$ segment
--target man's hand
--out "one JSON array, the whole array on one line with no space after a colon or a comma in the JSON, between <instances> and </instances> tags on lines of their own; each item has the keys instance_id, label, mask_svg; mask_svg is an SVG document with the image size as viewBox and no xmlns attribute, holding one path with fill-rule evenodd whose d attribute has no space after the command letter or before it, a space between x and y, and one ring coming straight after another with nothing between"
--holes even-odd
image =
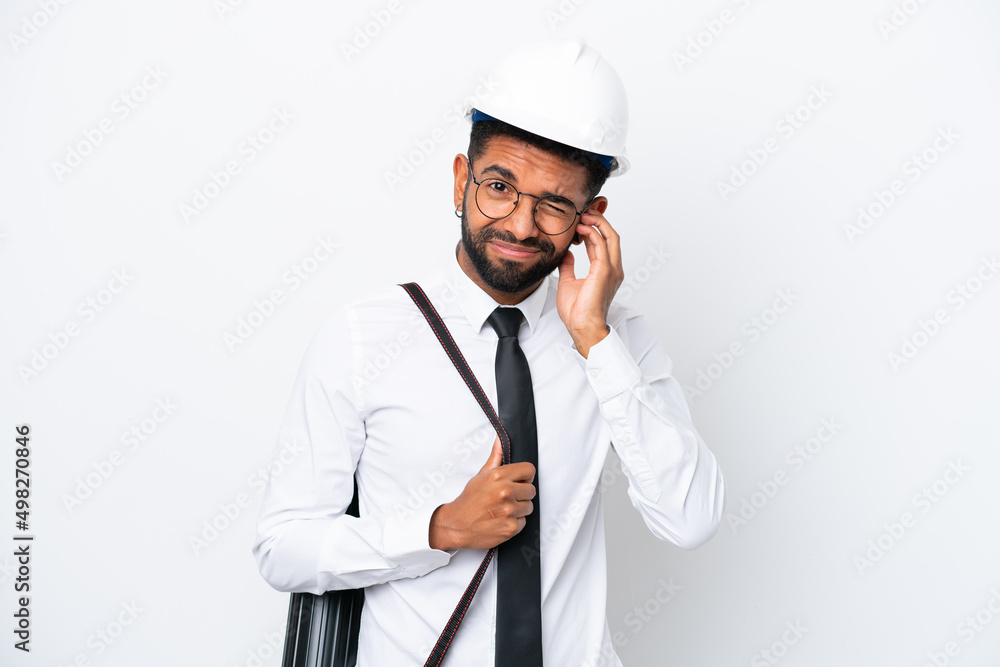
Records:
<instances>
[{"instance_id":1,"label":"man's hand","mask_svg":"<svg viewBox=\"0 0 1000 667\"><path fill-rule=\"evenodd\" d=\"M607 201L599 197L581 218L576 230L584 240L590 263L590 268L587 276L579 279L575 277L574 267L575 259L572 252L567 252L559 268L557 299L557 309L581 355L587 357L591 346L603 339L610 330L607 326L607 315L613 298L624 279L619 236L603 215Z\"/></svg>"},{"instance_id":2,"label":"man's hand","mask_svg":"<svg viewBox=\"0 0 1000 667\"><path fill-rule=\"evenodd\" d=\"M526 521L524 517L533 511L532 499L537 494L533 482L536 467L527 461L502 465L503 454L499 436L494 441L490 457L481 469L466 485L462 493L452 502L439 506L432 515L429 532L429 543L431 548L442 550L459 549L488 549L508 540L524 528Z\"/></svg>"}]
</instances>

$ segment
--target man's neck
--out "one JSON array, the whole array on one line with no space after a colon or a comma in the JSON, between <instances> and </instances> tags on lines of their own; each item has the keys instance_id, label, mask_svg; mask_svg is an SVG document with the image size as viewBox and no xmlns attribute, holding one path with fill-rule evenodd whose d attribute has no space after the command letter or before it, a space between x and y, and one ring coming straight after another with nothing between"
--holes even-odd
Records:
<instances>
[{"instance_id":1,"label":"man's neck","mask_svg":"<svg viewBox=\"0 0 1000 667\"><path fill-rule=\"evenodd\" d=\"M515 305L520 303L538 288L544 280L544 278L528 288L517 293L509 293L496 290L484 283L465 251L460 240L456 246L456 257L460 266L465 274L478 286L499 304L506 305Z\"/></svg>"}]
</instances>

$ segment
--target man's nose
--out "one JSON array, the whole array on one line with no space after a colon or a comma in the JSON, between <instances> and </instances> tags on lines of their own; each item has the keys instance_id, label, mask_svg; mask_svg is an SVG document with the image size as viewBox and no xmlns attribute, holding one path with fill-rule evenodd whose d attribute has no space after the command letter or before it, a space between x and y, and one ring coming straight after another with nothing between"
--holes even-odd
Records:
<instances>
[{"instance_id":1,"label":"man's nose","mask_svg":"<svg viewBox=\"0 0 1000 667\"><path fill-rule=\"evenodd\" d=\"M518 240L537 235L537 231L534 221L534 212L535 200L522 194L514 211L504 220L506 229L516 236Z\"/></svg>"}]
</instances>

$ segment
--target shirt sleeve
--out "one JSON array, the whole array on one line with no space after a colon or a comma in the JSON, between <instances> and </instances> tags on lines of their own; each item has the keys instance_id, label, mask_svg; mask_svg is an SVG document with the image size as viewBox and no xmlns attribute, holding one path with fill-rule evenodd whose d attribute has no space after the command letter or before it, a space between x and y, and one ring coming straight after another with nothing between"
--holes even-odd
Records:
<instances>
[{"instance_id":1,"label":"shirt sleeve","mask_svg":"<svg viewBox=\"0 0 1000 667\"><path fill-rule=\"evenodd\" d=\"M364 514L360 518L345 514L353 495L355 470L365 443L365 427L355 392L356 328L352 327L349 307L343 307L328 318L314 336L303 359L280 430L261 507L253 550L261 575L275 590L321 593L327 590L359 588L396 579L421 576L448 563L454 553L430 548L429 527L433 506L401 519L394 514Z\"/></svg>"},{"instance_id":2,"label":"shirt sleeve","mask_svg":"<svg viewBox=\"0 0 1000 667\"><path fill-rule=\"evenodd\" d=\"M599 401L601 413L609 427L613 447L620 459L628 482L628 497L653 534L682 548L694 549L712 537L720 524L724 506L725 484L719 465L693 425L682 386L671 374L672 363L642 316L630 309L622 308L624 316L599 343L591 347L587 358L577 356Z\"/></svg>"}]
</instances>

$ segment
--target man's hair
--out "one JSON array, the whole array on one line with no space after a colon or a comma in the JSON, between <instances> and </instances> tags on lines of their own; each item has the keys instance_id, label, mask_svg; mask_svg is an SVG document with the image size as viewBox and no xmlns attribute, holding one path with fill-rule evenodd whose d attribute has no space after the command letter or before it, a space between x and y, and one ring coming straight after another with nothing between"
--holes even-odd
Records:
<instances>
[{"instance_id":1,"label":"man's hair","mask_svg":"<svg viewBox=\"0 0 1000 667\"><path fill-rule=\"evenodd\" d=\"M534 134L499 120L481 120L472 124L468 153L469 161L473 162L483 154L490 140L496 137L508 137L540 149L566 161L585 167L587 174L586 188L588 202L597 196L608 177L610 170L604 167L597 159L587 152Z\"/></svg>"}]
</instances>

